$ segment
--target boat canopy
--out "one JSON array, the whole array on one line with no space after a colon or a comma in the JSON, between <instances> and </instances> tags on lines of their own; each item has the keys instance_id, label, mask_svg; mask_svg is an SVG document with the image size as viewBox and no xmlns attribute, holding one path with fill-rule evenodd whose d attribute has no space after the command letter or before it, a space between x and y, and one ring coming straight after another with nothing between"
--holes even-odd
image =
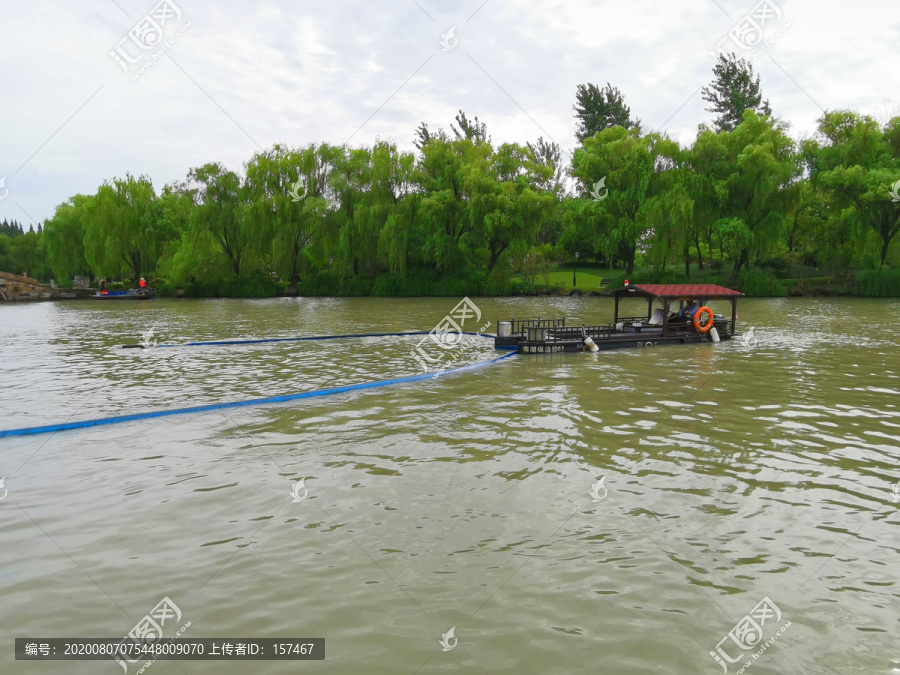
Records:
<instances>
[{"instance_id":1,"label":"boat canopy","mask_svg":"<svg viewBox=\"0 0 900 675\"><path fill-rule=\"evenodd\" d=\"M736 331L737 310L736 306L737 298L744 296L741 292L712 284L633 284L610 290L608 294L614 298L614 324L618 324L620 320L619 312L620 300L639 297L648 299L647 320L649 325L658 325L660 321L654 321L653 302L659 300L663 304L662 334L667 336L668 330L670 305L674 302L679 302L683 308L683 303L696 300L705 303L711 300L729 300L731 305L731 324L728 330L732 333ZM622 318L625 322L634 320L634 318Z\"/></svg>"},{"instance_id":2,"label":"boat canopy","mask_svg":"<svg viewBox=\"0 0 900 675\"><path fill-rule=\"evenodd\" d=\"M607 291L611 295L617 297L627 295L667 300L720 299L730 299L743 296L741 292L713 284L631 284Z\"/></svg>"}]
</instances>

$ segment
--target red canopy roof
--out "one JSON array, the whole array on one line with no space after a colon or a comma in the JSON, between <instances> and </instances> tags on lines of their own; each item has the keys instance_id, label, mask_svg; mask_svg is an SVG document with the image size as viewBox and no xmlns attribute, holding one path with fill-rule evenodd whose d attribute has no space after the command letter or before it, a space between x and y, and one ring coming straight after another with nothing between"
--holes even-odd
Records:
<instances>
[{"instance_id":1,"label":"red canopy roof","mask_svg":"<svg viewBox=\"0 0 900 675\"><path fill-rule=\"evenodd\" d=\"M620 293L627 292L633 289L638 292L658 297L675 298L717 298L743 296L741 292L712 284L633 284L610 291L614 293Z\"/></svg>"}]
</instances>

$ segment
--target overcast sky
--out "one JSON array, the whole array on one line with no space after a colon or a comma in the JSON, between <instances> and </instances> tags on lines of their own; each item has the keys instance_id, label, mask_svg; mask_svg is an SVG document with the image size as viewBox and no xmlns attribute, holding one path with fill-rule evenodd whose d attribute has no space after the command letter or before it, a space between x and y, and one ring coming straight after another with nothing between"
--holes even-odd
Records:
<instances>
[{"instance_id":1,"label":"overcast sky","mask_svg":"<svg viewBox=\"0 0 900 675\"><path fill-rule=\"evenodd\" d=\"M154 0L98 0L23 2L0 0L0 90L3 94L0 133L0 217L40 223L74 193L94 193L103 180L129 173L150 175L157 190L205 162L218 161L239 172L254 152L278 142L296 146L314 142L369 144L381 137L411 151L415 127L422 121L448 128L458 108L486 123L495 143L550 138L569 151L575 146L572 110L576 85L588 82L618 86L646 131L660 129L685 144L693 140L699 123L712 119L698 89L709 82L718 45L753 59L755 50L731 41L730 30L746 43L755 40L748 14L772 44L754 61L775 114L791 122L795 137L811 133L823 109L852 108L877 117L900 113L900 15L897 0L865 0L859 3L804 0L678 0L673 2L632 0L500 0L260 1L256 2L177 0L161 6ZM127 59L158 57L143 73Z\"/></svg>"}]
</instances>

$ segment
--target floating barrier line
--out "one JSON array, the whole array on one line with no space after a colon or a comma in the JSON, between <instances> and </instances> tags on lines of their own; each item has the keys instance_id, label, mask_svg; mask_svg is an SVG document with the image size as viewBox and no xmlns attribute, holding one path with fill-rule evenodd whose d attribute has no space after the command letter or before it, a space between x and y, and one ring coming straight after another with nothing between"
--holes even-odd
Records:
<instances>
[{"instance_id":1,"label":"floating barrier line","mask_svg":"<svg viewBox=\"0 0 900 675\"><path fill-rule=\"evenodd\" d=\"M392 333L373 333L300 337L267 339L190 342L181 344L167 344L157 345L158 348L164 348L191 346L213 346L270 343L326 340L356 338L429 335L433 331L418 331L414 332ZM473 332L465 332L461 334L490 338L491 336ZM123 345L123 347L137 347L142 345Z\"/></svg>"},{"instance_id":2,"label":"floating barrier line","mask_svg":"<svg viewBox=\"0 0 900 675\"><path fill-rule=\"evenodd\" d=\"M493 359L431 374L427 373L395 379L376 381L321 390L285 395L214 404L169 410L140 413L130 415L102 418L44 426L7 430L0 430L0 438L6 437L32 435L97 426L176 415L284 402L308 398L320 397L357 390L370 389L410 382L473 370L494 364L516 355L515 351Z\"/></svg>"}]
</instances>

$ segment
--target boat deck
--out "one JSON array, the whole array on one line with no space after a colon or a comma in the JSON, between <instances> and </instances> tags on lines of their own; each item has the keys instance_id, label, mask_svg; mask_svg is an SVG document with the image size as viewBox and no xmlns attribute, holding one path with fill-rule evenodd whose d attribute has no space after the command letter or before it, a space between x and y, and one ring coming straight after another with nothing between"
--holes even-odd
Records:
<instances>
[{"instance_id":1,"label":"boat deck","mask_svg":"<svg viewBox=\"0 0 900 675\"><path fill-rule=\"evenodd\" d=\"M585 348L584 337L590 337L600 350L634 347L648 347L660 344L683 344L713 341L709 333L701 334L690 324L677 325L669 323L665 336L661 326L646 326L646 319L622 321L619 329L611 324L595 326L564 326L565 319L559 319L554 326L535 326L539 322L547 324L546 320L511 321L513 331L507 336L495 336L495 347L502 348L516 347L519 354L537 354L581 351ZM716 317L713 324L721 340L727 340L736 335L732 322L722 317ZM528 328L544 328L544 330L529 333Z\"/></svg>"}]
</instances>

